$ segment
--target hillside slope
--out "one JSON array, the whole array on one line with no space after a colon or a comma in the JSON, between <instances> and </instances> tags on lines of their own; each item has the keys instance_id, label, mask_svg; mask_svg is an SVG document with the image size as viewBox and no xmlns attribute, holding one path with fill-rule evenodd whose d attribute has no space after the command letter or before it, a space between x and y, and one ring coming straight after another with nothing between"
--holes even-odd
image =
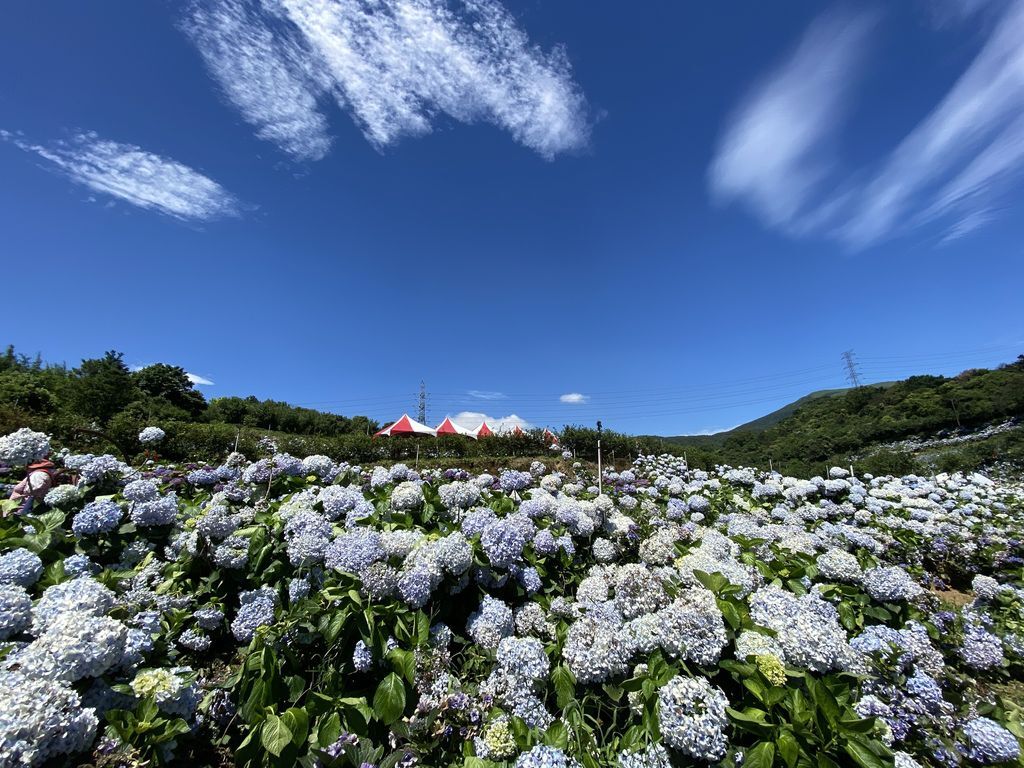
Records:
<instances>
[{"instance_id":1,"label":"hillside slope","mask_svg":"<svg viewBox=\"0 0 1024 768\"><path fill-rule=\"evenodd\" d=\"M683 445L720 445L729 437L741 432L761 431L778 423L792 414L798 409L814 400L825 397L830 397L846 393L851 388L838 388L814 391L765 415L728 430L708 435L685 435L666 437L665 441ZM875 387L890 387L896 382L882 382L868 386Z\"/></svg>"},{"instance_id":2,"label":"hillside slope","mask_svg":"<svg viewBox=\"0 0 1024 768\"><path fill-rule=\"evenodd\" d=\"M789 414L761 429L736 429L724 436L720 443L704 446L716 460L732 464L773 465L787 470L820 468L823 462L832 461L844 464L881 445L911 438L931 437L948 431L964 431L994 422L1024 417L1024 355L1016 361L992 370L976 369L966 371L954 377L916 376L884 386L863 387L797 401Z\"/></svg>"}]
</instances>

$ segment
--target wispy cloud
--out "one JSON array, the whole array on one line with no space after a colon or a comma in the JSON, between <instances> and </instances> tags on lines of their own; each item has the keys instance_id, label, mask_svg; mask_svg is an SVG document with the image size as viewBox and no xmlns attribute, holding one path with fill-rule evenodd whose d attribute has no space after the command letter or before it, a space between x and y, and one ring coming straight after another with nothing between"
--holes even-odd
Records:
<instances>
[{"instance_id":1,"label":"wispy cloud","mask_svg":"<svg viewBox=\"0 0 1024 768\"><path fill-rule=\"evenodd\" d=\"M106 140L90 132L77 132L71 138L46 145L34 144L11 132L0 130L0 137L25 151L38 155L73 181L95 191L124 201L141 208L152 210L183 220L207 220L239 214L239 204L236 198L215 181L182 163L144 150L138 146Z\"/></svg>"},{"instance_id":2,"label":"wispy cloud","mask_svg":"<svg viewBox=\"0 0 1024 768\"><path fill-rule=\"evenodd\" d=\"M337 0L195 0L183 24L230 101L257 130L257 134L298 158L317 159L326 152L330 142L320 102L332 99L343 109L348 109L368 140L380 149L402 138L427 133L440 112L462 122L490 122L510 132L516 140L547 158L586 145L589 133L586 102L572 76L567 57L560 47L547 53L534 45L497 0L467 0L453 5L443 0L380 0L371 4Z\"/></svg>"},{"instance_id":3,"label":"wispy cloud","mask_svg":"<svg viewBox=\"0 0 1024 768\"><path fill-rule=\"evenodd\" d=\"M836 164L832 149L834 130L846 111L852 71L862 59L872 17L830 13L814 22L789 58L753 90L734 115L719 144L709 172L710 191L721 201L741 200L768 225L786 229L795 228L806 214L813 194Z\"/></svg>"},{"instance_id":4,"label":"wispy cloud","mask_svg":"<svg viewBox=\"0 0 1024 768\"><path fill-rule=\"evenodd\" d=\"M495 400L506 399L506 393L494 391L487 391L471 390L466 393L473 398L484 400Z\"/></svg>"},{"instance_id":5,"label":"wispy cloud","mask_svg":"<svg viewBox=\"0 0 1024 768\"><path fill-rule=\"evenodd\" d=\"M813 235L832 238L856 250L930 224L941 228L947 241L963 235L996 218L998 198L1024 169L1024 65L1024 0L1008 2L976 57L933 110L870 172L856 176L840 173L833 149L850 103L849 85L855 77L866 42L868 16L838 21L834 15L814 23L795 53L765 81L729 124L710 168L709 181L713 194L723 200L738 200L748 204L766 224L796 236ZM795 129L779 118L783 111L797 121Z\"/></svg>"},{"instance_id":6,"label":"wispy cloud","mask_svg":"<svg viewBox=\"0 0 1024 768\"><path fill-rule=\"evenodd\" d=\"M515 414L510 414L506 416L492 416L481 412L463 411L451 417L453 422L459 426L468 429L475 429L485 420L492 430L499 433L513 430L517 426L524 430L534 429L534 425Z\"/></svg>"},{"instance_id":7,"label":"wispy cloud","mask_svg":"<svg viewBox=\"0 0 1024 768\"><path fill-rule=\"evenodd\" d=\"M574 392L561 395L559 399L561 403L572 404L583 404L589 401L590 397L584 394Z\"/></svg>"},{"instance_id":8,"label":"wispy cloud","mask_svg":"<svg viewBox=\"0 0 1024 768\"><path fill-rule=\"evenodd\" d=\"M266 17L254 3L243 0L220 0L206 3L193 2L181 26L195 43L207 66L227 97L255 129L257 137L274 143L285 152L300 160L316 160L325 156L331 145L326 118L320 111L317 100L330 86L299 39L282 24Z\"/></svg>"}]
</instances>

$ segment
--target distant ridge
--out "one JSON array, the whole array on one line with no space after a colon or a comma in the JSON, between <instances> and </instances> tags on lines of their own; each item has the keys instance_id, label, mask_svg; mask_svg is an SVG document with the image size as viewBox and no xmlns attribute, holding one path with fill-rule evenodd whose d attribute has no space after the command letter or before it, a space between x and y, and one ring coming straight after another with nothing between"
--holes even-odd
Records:
<instances>
[{"instance_id":1,"label":"distant ridge","mask_svg":"<svg viewBox=\"0 0 1024 768\"><path fill-rule=\"evenodd\" d=\"M758 418L740 425L729 430L707 435L684 435L667 437L663 438L668 442L684 445L713 446L722 444L729 437L742 432L760 432L780 422L808 403L819 399L844 394L852 388L845 388L825 389L812 392L778 409ZM888 388L897 383L893 381L876 383L868 385L864 388Z\"/></svg>"}]
</instances>

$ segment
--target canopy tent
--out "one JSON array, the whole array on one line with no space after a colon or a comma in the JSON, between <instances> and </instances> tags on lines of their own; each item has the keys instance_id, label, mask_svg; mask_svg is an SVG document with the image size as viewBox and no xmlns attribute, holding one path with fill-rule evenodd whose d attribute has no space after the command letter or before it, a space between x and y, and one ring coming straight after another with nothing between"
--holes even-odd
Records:
<instances>
[{"instance_id":1,"label":"canopy tent","mask_svg":"<svg viewBox=\"0 0 1024 768\"><path fill-rule=\"evenodd\" d=\"M558 445L559 443L558 437L552 432L548 429L545 429L543 435L544 440L547 444L552 445Z\"/></svg>"},{"instance_id":2,"label":"canopy tent","mask_svg":"<svg viewBox=\"0 0 1024 768\"><path fill-rule=\"evenodd\" d=\"M518 424L508 433L514 436L521 436L525 434L525 433Z\"/></svg>"},{"instance_id":3,"label":"canopy tent","mask_svg":"<svg viewBox=\"0 0 1024 768\"><path fill-rule=\"evenodd\" d=\"M467 436L475 439L478 437L474 431L466 429L452 422L448 415L443 422L435 428L436 435L452 435L454 434Z\"/></svg>"},{"instance_id":4,"label":"canopy tent","mask_svg":"<svg viewBox=\"0 0 1024 768\"><path fill-rule=\"evenodd\" d=\"M409 435L413 434L436 435L435 430L426 425L411 419L406 413L399 420L375 433L374 437L381 436Z\"/></svg>"},{"instance_id":5,"label":"canopy tent","mask_svg":"<svg viewBox=\"0 0 1024 768\"><path fill-rule=\"evenodd\" d=\"M471 431L477 438L484 437L493 436L494 433L484 421L475 429Z\"/></svg>"}]
</instances>

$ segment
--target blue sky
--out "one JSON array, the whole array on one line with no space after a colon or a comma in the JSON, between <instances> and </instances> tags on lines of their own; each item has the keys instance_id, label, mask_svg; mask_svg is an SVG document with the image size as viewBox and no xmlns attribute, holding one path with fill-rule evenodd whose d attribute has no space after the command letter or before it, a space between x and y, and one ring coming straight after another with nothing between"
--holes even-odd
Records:
<instances>
[{"instance_id":1,"label":"blue sky","mask_svg":"<svg viewBox=\"0 0 1024 768\"><path fill-rule=\"evenodd\" d=\"M413 408L420 379L428 383L431 422L459 412L554 426L603 420L606 427L632 433L694 433L731 427L815 389L844 385L841 351L855 349L866 381L1007 362L1023 351L1024 1L940 0L900 3L612 3L383 0L375 6L335 0L276 0L85 4L12 2L0 39L0 248L6 275L3 342L69 365L116 347L130 363L173 362L204 378L206 396L253 394L388 421Z\"/></svg>"}]
</instances>

